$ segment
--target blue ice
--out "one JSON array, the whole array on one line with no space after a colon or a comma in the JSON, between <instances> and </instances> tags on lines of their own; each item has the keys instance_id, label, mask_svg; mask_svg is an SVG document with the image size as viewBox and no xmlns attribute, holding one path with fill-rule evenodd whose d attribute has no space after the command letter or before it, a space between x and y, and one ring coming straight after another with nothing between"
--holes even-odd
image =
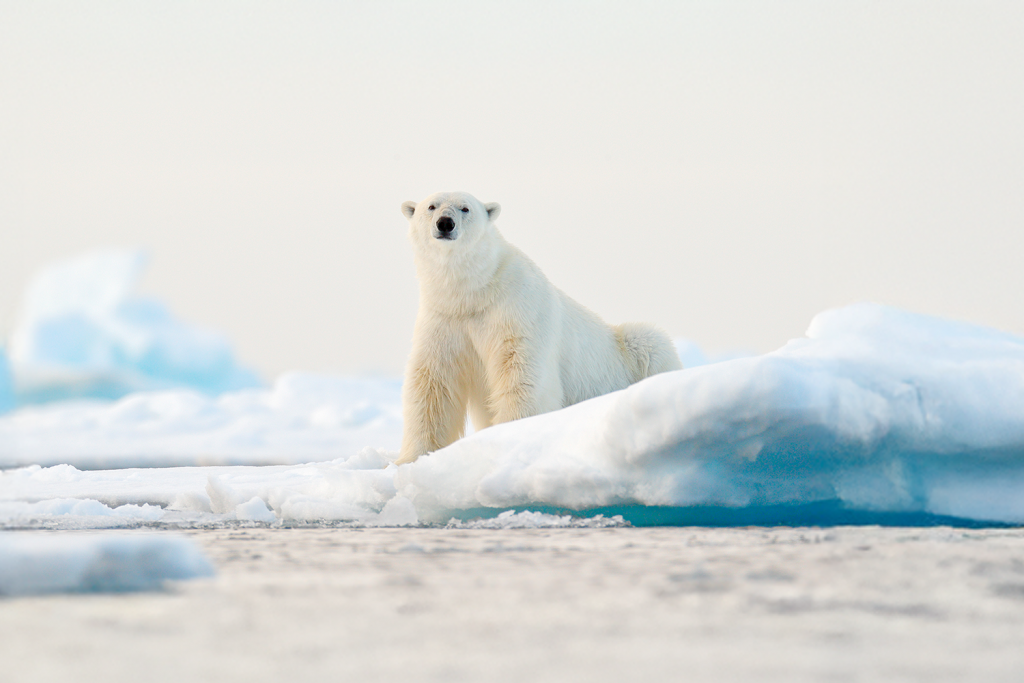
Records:
<instances>
[{"instance_id":1,"label":"blue ice","mask_svg":"<svg viewBox=\"0 0 1024 683\"><path fill-rule=\"evenodd\" d=\"M142 251L107 248L53 264L38 273L29 286L12 336L9 351L16 403L27 404L74 398L114 399L136 391L186 387L210 394L262 385L256 373L238 364L229 342L218 333L189 325L175 318L160 301L138 295L135 290L149 260Z\"/></svg>"},{"instance_id":2,"label":"blue ice","mask_svg":"<svg viewBox=\"0 0 1024 683\"><path fill-rule=\"evenodd\" d=\"M9 410L14 406L14 398L12 381L9 362L4 348L0 346L0 414Z\"/></svg>"},{"instance_id":3,"label":"blue ice","mask_svg":"<svg viewBox=\"0 0 1024 683\"><path fill-rule=\"evenodd\" d=\"M22 534L0 531L0 595L15 596L60 593L130 592L160 590L167 582L214 576L214 569L197 545L191 539L169 535L90 535L69 536Z\"/></svg>"}]
</instances>

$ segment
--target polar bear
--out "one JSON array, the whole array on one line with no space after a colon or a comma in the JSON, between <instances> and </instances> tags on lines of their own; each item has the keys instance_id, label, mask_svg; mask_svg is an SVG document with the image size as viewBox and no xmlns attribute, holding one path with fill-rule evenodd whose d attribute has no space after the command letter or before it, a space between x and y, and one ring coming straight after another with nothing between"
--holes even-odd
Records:
<instances>
[{"instance_id":1,"label":"polar bear","mask_svg":"<svg viewBox=\"0 0 1024 683\"><path fill-rule=\"evenodd\" d=\"M403 438L398 464L413 462L420 456L455 442L464 432L467 409L477 429L562 408L624 387L654 374L683 368L671 339L657 327L633 323L613 327L557 289L524 253L505 240L494 225L501 209L497 203L483 204L467 193L436 193L418 204L408 201L401 205L409 227L420 290L419 307L403 390Z\"/></svg>"}]
</instances>

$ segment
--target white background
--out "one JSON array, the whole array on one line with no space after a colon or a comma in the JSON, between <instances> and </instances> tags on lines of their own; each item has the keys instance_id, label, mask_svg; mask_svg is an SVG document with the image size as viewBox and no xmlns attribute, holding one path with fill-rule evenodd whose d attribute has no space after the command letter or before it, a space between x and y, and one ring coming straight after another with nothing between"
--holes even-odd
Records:
<instances>
[{"instance_id":1,"label":"white background","mask_svg":"<svg viewBox=\"0 0 1024 683\"><path fill-rule=\"evenodd\" d=\"M244 360L270 376L285 369L399 373L409 349L417 289L399 204L439 190L461 189L503 206L499 225L506 237L529 253L559 287L610 321L649 320L712 349L770 350L803 332L813 313L866 299L1024 333L1024 269L1024 4L1016 2L509 2L0 2L0 334L10 334L26 279L48 261L100 246L143 246L154 256L144 290L165 300L181 318L225 331Z\"/></svg>"}]
</instances>

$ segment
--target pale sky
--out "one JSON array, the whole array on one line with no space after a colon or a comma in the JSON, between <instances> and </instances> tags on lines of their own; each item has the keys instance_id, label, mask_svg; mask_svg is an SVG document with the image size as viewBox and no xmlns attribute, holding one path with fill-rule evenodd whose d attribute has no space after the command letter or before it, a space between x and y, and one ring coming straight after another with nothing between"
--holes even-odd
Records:
<instances>
[{"instance_id":1,"label":"pale sky","mask_svg":"<svg viewBox=\"0 0 1024 683\"><path fill-rule=\"evenodd\" d=\"M187 321L218 329L232 339L241 359L270 377L283 370L401 373L409 348L418 295L401 203L441 190L463 190L503 206L498 227L539 264L558 287L611 322L649 320L710 350L769 351L802 334L815 312L865 299L1024 333L1024 71L1024 2L480 2L0 2L0 334L9 335L27 278L46 262L105 246L144 246L154 258L143 288Z\"/></svg>"}]
</instances>

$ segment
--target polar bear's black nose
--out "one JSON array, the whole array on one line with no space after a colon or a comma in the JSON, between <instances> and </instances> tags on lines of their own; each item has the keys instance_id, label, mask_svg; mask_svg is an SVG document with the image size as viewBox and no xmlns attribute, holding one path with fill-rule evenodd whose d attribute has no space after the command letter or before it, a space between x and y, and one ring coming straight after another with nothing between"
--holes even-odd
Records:
<instances>
[{"instance_id":1,"label":"polar bear's black nose","mask_svg":"<svg viewBox=\"0 0 1024 683\"><path fill-rule=\"evenodd\" d=\"M439 232L442 236L448 236L455 228L453 219L447 216L443 216L437 220L436 225Z\"/></svg>"}]
</instances>

